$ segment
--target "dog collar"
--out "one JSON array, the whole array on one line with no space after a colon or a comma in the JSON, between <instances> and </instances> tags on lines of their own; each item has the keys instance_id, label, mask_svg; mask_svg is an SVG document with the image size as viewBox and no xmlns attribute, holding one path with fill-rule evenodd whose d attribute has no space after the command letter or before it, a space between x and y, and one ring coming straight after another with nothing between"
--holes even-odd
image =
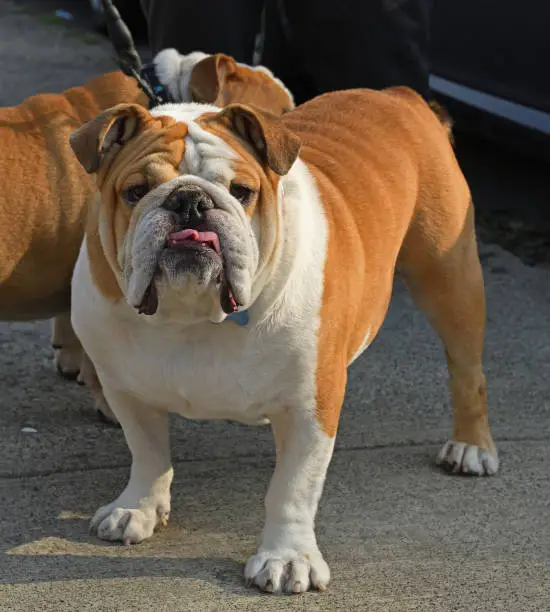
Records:
<instances>
[{"instance_id":1,"label":"dog collar","mask_svg":"<svg viewBox=\"0 0 550 612\"><path fill-rule=\"evenodd\" d=\"M248 310L243 310L241 311L237 311L232 313L227 316L225 320L231 321L235 323L240 326L244 326L248 325L249 319L249 315Z\"/></svg>"},{"instance_id":2,"label":"dog collar","mask_svg":"<svg viewBox=\"0 0 550 612\"><path fill-rule=\"evenodd\" d=\"M155 66L152 64L148 64L142 68L140 76L150 87L156 98L156 100L150 99L151 105L162 104L174 102L174 100L170 93L161 83L156 73Z\"/></svg>"}]
</instances>

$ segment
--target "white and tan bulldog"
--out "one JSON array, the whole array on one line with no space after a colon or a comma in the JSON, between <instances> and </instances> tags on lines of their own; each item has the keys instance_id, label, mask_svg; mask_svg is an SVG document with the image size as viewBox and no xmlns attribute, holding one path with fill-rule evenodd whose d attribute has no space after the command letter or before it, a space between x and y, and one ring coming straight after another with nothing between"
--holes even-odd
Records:
<instances>
[{"instance_id":1,"label":"white and tan bulldog","mask_svg":"<svg viewBox=\"0 0 550 612\"><path fill-rule=\"evenodd\" d=\"M485 316L484 285L477 251L471 195L453 153L448 128L419 96L404 87L384 91L354 90L322 95L280 118L244 105L231 105L224 109L188 104L162 106L151 113L135 105L121 105L99 116L71 135L72 148L86 170L95 174L100 195L92 213L73 279L73 325L98 372L107 399L123 427L133 458L129 483L117 499L97 511L91 525L100 538L134 544L151 536L157 525L166 523L170 510L170 489L173 475L168 438L168 412L199 419L230 419L252 424L271 423L276 445L276 468L265 500L266 518L258 550L246 563L245 578L265 591L297 593L327 587L331 573L316 543L314 521L333 447L346 386L347 367L366 349L381 327L390 299L396 266L403 272L413 295L439 333L447 353L455 425L453 433L439 455L438 464L455 473L482 475L496 473L499 462L488 424L482 357Z\"/></svg>"},{"instance_id":2,"label":"white and tan bulldog","mask_svg":"<svg viewBox=\"0 0 550 612\"><path fill-rule=\"evenodd\" d=\"M99 76L82 86L72 88L59 94L42 94L30 97L17 106L0 109L0 320L21 320L54 318L52 339L59 371L66 377L76 377L79 372L95 397L96 406L109 420L113 417L103 398L93 367L83 354L70 323L70 282L84 233L85 216L96 193L95 184L78 163L70 149L69 136L75 129L101 112L119 103L137 103L148 107L148 100L138 87L136 82L119 71ZM209 55L199 52L182 55L171 48L158 53L153 62L160 81L176 100L206 102L222 106L230 101L250 103L280 115L294 106L291 94L267 69L239 64L232 58L223 54Z\"/></svg>"}]
</instances>

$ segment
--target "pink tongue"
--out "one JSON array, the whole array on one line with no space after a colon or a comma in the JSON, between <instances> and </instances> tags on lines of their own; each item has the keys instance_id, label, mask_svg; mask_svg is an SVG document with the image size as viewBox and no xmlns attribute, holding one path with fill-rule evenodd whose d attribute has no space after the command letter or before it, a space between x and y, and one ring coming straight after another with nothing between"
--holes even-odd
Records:
<instances>
[{"instance_id":1,"label":"pink tongue","mask_svg":"<svg viewBox=\"0 0 550 612\"><path fill-rule=\"evenodd\" d=\"M192 229L186 229L169 234L168 239L168 246L174 246L186 242L197 242L209 244L213 247L216 252L220 253L219 238L215 232L208 231L202 232Z\"/></svg>"},{"instance_id":2,"label":"pink tongue","mask_svg":"<svg viewBox=\"0 0 550 612\"><path fill-rule=\"evenodd\" d=\"M195 230L191 229L185 229L178 232L171 233L168 237L170 243L176 244L180 242L186 241L199 241L199 232Z\"/></svg>"}]
</instances>

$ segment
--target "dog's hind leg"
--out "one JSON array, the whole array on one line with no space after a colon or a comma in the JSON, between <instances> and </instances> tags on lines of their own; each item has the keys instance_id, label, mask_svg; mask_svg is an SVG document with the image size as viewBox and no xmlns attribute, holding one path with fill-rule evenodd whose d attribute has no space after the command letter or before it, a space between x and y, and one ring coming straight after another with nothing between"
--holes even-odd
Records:
<instances>
[{"instance_id":1,"label":"dog's hind leg","mask_svg":"<svg viewBox=\"0 0 550 612\"><path fill-rule=\"evenodd\" d=\"M445 470L454 473L478 475L490 475L498 470L499 462L489 426L486 399L486 385L482 364L486 312L484 284L474 228L474 213L469 192L461 176L440 192L443 197L424 205L420 202L400 254L399 268L416 303L424 312L444 343L449 373L454 422L453 435L440 452L437 462Z\"/></svg>"},{"instance_id":2,"label":"dog's hind leg","mask_svg":"<svg viewBox=\"0 0 550 612\"><path fill-rule=\"evenodd\" d=\"M72 380L77 378L80 371L83 349L72 327L70 316L70 311L56 316L52 321L52 333L51 340L55 353L54 359L57 370L62 377Z\"/></svg>"},{"instance_id":3,"label":"dog's hind leg","mask_svg":"<svg viewBox=\"0 0 550 612\"><path fill-rule=\"evenodd\" d=\"M83 349L72 327L69 312L55 317L52 321L52 343L55 353L55 364L60 375L69 380L78 380L79 384L85 385L92 395L97 413L102 420L114 424L118 424L117 420L104 397L102 388L93 364Z\"/></svg>"},{"instance_id":4,"label":"dog's hind leg","mask_svg":"<svg viewBox=\"0 0 550 612\"><path fill-rule=\"evenodd\" d=\"M93 364L85 351L82 351L82 358L78 382L88 388L94 400L94 405L100 420L114 424L118 424L118 420L110 408L104 396L102 387Z\"/></svg>"}]
</instances>

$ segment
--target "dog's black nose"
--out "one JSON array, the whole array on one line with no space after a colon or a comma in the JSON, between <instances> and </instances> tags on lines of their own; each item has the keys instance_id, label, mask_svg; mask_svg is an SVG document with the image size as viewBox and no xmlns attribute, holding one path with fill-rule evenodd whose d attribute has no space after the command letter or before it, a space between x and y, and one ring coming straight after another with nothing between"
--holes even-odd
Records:
<instances>
[{"instance_id":1,"label":"dog's black nose","mask_svg":"<svg viewBox=\"0 0 550 612\"><path fill-rule=\"evenodd\" d=\"M193 227L202 221L205 211L214 207L213 201L208 194L199 187L194 185L189 185L176 190L170 194L162 206L178 215L178 223L185 227Z\"/></svg>"}]
</instances>

